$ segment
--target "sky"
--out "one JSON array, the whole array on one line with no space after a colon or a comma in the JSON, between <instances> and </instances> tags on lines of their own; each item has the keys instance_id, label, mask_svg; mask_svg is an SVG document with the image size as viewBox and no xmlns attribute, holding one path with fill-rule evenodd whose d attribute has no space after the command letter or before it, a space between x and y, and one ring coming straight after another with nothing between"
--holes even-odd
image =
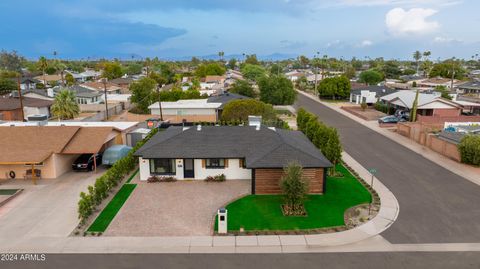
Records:
<instances>
[{"instance_id":1,"label":"sky","mask_svg":"<svg viewBox=\"0 0 480 269\"><path fill-rule=\"evenodd\" d=\"M354 56L358 58L379 57L390 59L411 59L414 50L431 51L433 59L454 57L470 59L474 54L480 54L480 1L470 0L242 0L70 0L1 0L0 5L0 49L15 50L28 58L37 58L41 56L53 57L53 51L57 51L59 58L93 59L98 58L127 58L157 57L164 59L188 59L193 56L200 57L217 54L222 51L228 56L240 56L244 53L258 55L265 59L277 57L294 57L302 54L311 58L316 54L349 59Z\"/></svg>"}]
</instances>

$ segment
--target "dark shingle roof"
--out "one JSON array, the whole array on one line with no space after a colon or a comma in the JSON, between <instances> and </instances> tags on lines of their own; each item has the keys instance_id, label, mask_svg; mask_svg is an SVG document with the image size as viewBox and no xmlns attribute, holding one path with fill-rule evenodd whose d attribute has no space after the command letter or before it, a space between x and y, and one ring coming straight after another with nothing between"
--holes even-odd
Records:
<instances>
[{"instance_id":1,"label":"dark shingle roof","mask_svg":"<svg viewBox=\"0 0 480 269\"><path fill-rule=\"evenodd\" d=\"M458 88L463 89L480 90L480 81L475 80L473 81L469 81L465 83L458 85Z\"/></svg>"},{"instance_id":2,"label":"dark shingle roof","mask_svg":"<svg viewBox=\"0 0 480 269\"><path fill-rule=\"evenodd\" d=\"M375 92L377 97L382 97L389 94L396 92L398 91L393 89L392 89L382 86L378 86L372 85L374 86L368 86L360 88L353 89L352 88L351 93L356 94L361 94L361 91L367 90L371 92Z\"/></svg>"},{"instance_id":3,"label":"dark shingle roof","mask_svg":"<svg viewBox=\"0 0 480 269\"><path fill-rule=\"evenodd\" d=\"M301 132L280 129L272 130L264 126L259 130L249 126L202 126L201 131L197 131L197 127L193 127L183 131L181 127L170 127L165 131L157 134L134 154L147 159L152 158L245 158L247 168L282 168L292 161L297 161L304 167L328 167L333 166L312 143Z\"/></svg>"},{"instance_id":4,"label":"dark shingle roof","mask_svg":"<svg viewBox=\"0 0 480 269\"><path fill-rule=\"evenodd\" d=\"M220 109L224 107L225 105L231 101L235 100L246 99L250 99L252 98L248 97L238 94L234 93L225 93L218 95L209 97L207 101L207 102L212 103L222 103L222 106L221 104Z\"/></svg>"}]
</instances>

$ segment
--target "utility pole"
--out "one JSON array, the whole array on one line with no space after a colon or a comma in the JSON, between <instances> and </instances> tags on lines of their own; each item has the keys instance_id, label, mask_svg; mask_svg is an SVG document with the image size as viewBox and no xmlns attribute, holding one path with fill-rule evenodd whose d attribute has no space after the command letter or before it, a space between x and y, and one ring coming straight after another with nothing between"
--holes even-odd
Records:
<instances>
[{"instance_id":1,"label":"utility pole","mask_svg":"<svg viewBox=\"0 0 480 269\"><path fill-rule=\"evenodd\" d=\"M159 109L160 115L160 119L163 123L163 116L161 102L160 89L161 85L157 85L157 93L158 97Z\"/></svg>"},{"instance_id":2,"label":"utility pole","mask_svg":"<svg viewBox=\"0 0 480 269\"><path fill-rule=\"evenodd\" d=\"M317 52L315 56L314 54L314 61L315 69L314 67L315 79L315 94L317 94L317 78L318 68L317 59L316 61L318 54L319 56L319 52Z\"/></svg>"},{"instance_id":3,"label":"utility pole","mask_svg":"<svg viewBox=\"0 0 480 269\"><path fill-rule=\"evenodd\" d=\"M21 75L19 74L17 78L17 86L19 97L20 105L21 107L21 111L22 121L25 121L24 109L23 100L21 89L21 85L20 78Z\"/></svg>"},{"instance_id":4,"label":"utility pole","mask_svg":"<svg viewBox=\"0 0 480 269\"><path fill-rule=\"evenodd\" d=\"M105 120L107 121L109 116L108 115L108 110L107 93L107 78L103 78L102 83L103 81L104 87L104 91L105 99L104 97L105 105L105 109L106 107L105 113L105 117L106 115Z\"/></svg>"}]
</instances>

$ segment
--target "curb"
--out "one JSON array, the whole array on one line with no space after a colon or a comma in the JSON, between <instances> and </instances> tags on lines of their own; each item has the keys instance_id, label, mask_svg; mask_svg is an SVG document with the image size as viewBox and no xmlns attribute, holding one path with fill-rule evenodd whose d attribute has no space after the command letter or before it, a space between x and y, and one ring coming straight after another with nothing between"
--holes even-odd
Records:
<instances>
[{"instance_id":1,"label":"curb","mask_svg":"<svg viewBox=\"0 0 480 269\"><path fill-rule=\"evenodd\" d=\"M0 207L4 205L17 196L22 192L23 192L23 189L18 189L16 192L6 199L4 201L0 202Z\"/></svg>"}]
</instances>

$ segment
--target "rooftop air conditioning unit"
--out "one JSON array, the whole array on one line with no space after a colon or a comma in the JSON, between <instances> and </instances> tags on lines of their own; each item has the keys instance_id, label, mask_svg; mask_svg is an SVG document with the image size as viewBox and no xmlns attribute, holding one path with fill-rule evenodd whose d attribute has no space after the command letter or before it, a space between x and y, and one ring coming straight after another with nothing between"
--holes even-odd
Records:
<instances>
[{"instance_id":1,"label":"rooftop air conditioning unit","mask_svg":"<svg viewBox=\"0 0 480 269\"><path fill-rule=\"evenodd\" d=\"M43 126L47 125L48 121L48 116L43 114L37 114L35 115L28 115L27 117L27 121L30 122L35 122L39 125L37 126Z\"/></svg>"}]
</instances>

